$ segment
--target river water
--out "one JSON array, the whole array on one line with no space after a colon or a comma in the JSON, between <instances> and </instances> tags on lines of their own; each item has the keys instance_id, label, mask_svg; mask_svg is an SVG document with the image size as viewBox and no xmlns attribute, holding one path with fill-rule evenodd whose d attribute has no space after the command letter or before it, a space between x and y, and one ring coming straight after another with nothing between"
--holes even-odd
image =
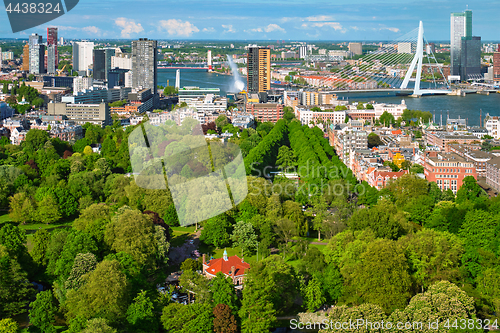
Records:
<instances>
[{"instance_id":1,"label":"river water","mask_svg":"<svg viewBox=\"0 0 500 333\"><path fill-rule=\"evenodd\" d=\"M490 95L468 94L465 97L441 95L437 96L426 96L418 98L395 96L395 93L379 92L374 93L344 93L338 94L339 98L343 98L353 101L388 103L400 104L403 98L409 109L418 110L429 111L435 114L435 120L438 124L442 113L443 124L449 114L449 118L463 118L468 119L468 125L473 126L479 126L480 122L480 114L482 109L482 120L488 112L492 116L500 116L500 93L490 93ZM181 87L186 86L211 87L220 88L222 95L233 92L237 92L234 84L234 80L233 76L207 72L202 70L181 69L180 77ZM175 80L176 70L168 69L158 69L158 84L166 87L168 79L170 85L175 85Z\"/></svg>"}]
</instances>

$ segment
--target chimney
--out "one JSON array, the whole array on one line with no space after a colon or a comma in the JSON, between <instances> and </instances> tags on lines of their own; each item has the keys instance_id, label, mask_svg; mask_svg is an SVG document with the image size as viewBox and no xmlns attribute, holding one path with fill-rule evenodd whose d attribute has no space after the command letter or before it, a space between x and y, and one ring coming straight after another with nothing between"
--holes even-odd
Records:
<instances>
[{"instance_id":1,"label":"chimney","mask_svg":"<svg viewBox=\"0 0 500 333\"><path fill-rule=\"evenodd\" d=\"M235 273L235 266L231 266L231 277L234 281Z\"/></svg>"},{"instance_id":2,"label":"chimney","mask_svg":"<svg viewBox=\"0 0 500 333\"><path fill-rule=\"evenodd\" d=\"M206 257L204 253L202 256L202 258L203 262L201 263L205 264L206 260Z\"/></svg>"}]
</instances>

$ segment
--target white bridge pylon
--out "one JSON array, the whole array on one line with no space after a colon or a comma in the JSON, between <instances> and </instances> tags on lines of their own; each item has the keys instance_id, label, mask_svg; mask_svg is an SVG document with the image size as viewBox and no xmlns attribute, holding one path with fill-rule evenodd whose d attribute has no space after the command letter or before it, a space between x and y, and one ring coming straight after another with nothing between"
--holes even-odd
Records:
<instances>
[{"instance_id":1,"label":"white bridge pylon","mask_svg":"<svg viewBox=\"0 0 500 333\"><path fill-rule=\"evenodd\" d=\"M413 59L402 83L400 87L402 89L406 89L409 82L411 78L417 64L417 69L414 90L413 94L416 96L428 95L439 94L445 94L451 92L451 90L435 89L420 89L421 74L422 70L423 54L423 36L424 30L422 21L420 21L419 26L417 44L416 51L415 55Z\"/></svg>"}]
</instances>

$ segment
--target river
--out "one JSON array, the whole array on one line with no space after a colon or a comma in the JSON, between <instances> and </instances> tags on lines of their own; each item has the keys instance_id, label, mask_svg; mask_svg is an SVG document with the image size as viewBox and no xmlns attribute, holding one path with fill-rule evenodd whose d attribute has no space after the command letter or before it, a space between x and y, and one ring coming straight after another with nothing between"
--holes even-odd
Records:
<instances>
[{"instance_id":1,"label":"river","mask_svg":"<svg viewBox=\"0 0 500 333\"><path fill-rule=\"evenodd\" d=\"M338 94L339 98L348 99L352 101L388 103L400 104L403 98L409 109L418 110L429 111L436 115L435 120L439 123L441 113L445 123L448 114L450 118L463 118L468 119L468 125L475 126L479 126L481 109L483 121L486 114L488 113L492 116L500 116L500 93L490 93L490 95L468 94L464 97L443 95L435 96L426 96L418 98L396 96L392 93L386 93L378 92L376 93L344 93ZM220 88L222 95L232 92L236 92L233 76L207 72L202 70L181 69L180 79L181 83L181 87L186 86L213 87ZM171 69L158 69L158 84L166 87L168 79L170 85L175 85L175 79L176 71Z\"/></svg>"}]
</instances>

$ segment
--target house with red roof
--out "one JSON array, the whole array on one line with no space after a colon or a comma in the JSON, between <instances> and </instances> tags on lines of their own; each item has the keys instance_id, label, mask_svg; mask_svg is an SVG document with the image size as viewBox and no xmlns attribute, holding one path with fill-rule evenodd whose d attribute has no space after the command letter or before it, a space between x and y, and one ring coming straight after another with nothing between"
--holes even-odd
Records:
<instances>
[{"instance_id":1,"label":"house with red roof","mask_svg":"<svg viewBox=\"0 0 500 333\"><path fill-rule=\"evenodd\" d=\"M245 273L250 269L250 265L236 255L228 257L225 249L222 258L212 259L208 261L205 260L205 254L203 254L203 275L209 279L214 278L218 272L222 273L227 277L231 277L236 288L240 290L243 286Z\"/></svg>"}]
</instances>

